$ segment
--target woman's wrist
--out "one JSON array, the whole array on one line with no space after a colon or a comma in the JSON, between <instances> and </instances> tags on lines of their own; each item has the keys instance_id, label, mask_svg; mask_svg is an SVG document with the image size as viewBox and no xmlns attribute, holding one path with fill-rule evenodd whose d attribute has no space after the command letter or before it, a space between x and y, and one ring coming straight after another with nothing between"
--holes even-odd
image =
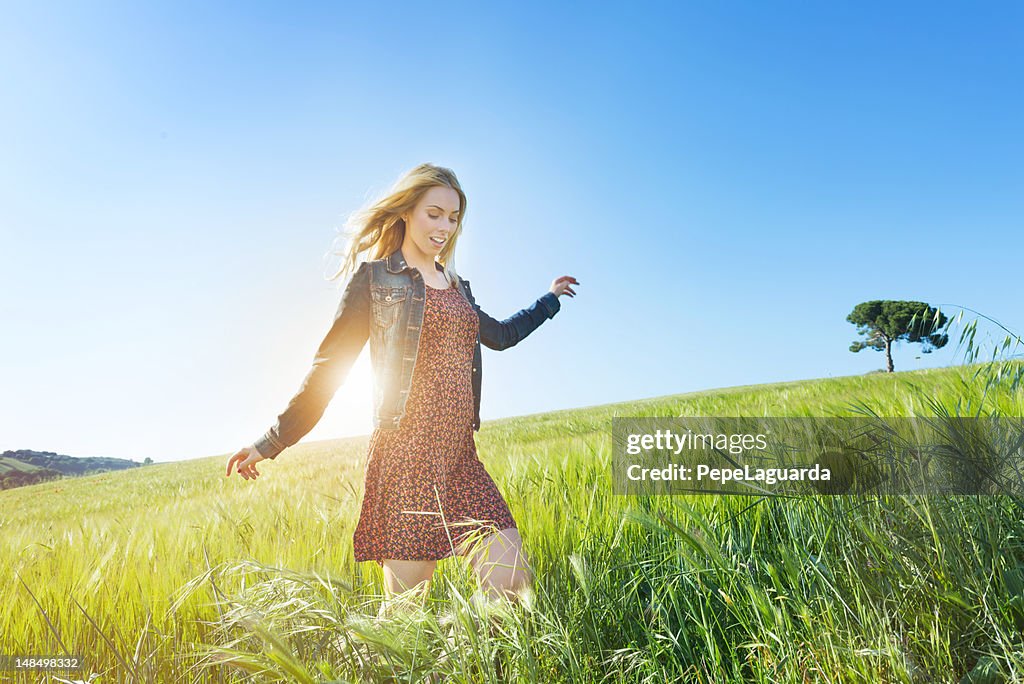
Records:
<instances>
[{"instance_id":1,"label":"woman's wrist","mask_svg":"<svg viewBox=\"0 0 1024 684\"><path fill-rule=\"evenodd\" d=\"M274 460L281 450L264 435L253 443L252 447L262 458Z\"/></svg>"}]
</instances>

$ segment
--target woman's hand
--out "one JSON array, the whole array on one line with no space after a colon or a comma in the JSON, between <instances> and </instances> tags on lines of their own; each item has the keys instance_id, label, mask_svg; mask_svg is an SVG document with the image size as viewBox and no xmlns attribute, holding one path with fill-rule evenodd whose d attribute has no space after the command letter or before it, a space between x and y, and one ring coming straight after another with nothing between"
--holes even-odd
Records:
<instances>
[{"instance_id":1,"label":"woman's hand","mask_svg":"<svg viewBox=\"0 0 1024 684\"><path fill-rule=\"evenodd\" d=\"M226 476L230 476L234 464L238 463L237 471L244 479L255 479L261 475L255 468L255 464L266 459L260 455L256 448L252 445L241 449L231 457L227 465L227 471Z\"/></svg>"},{"instance_id":2,"label":"woman's hand","mask_svg":"<svg viewBox=\"0 0 1024 684\"><path fill-rule=\"evenodd\" d=\"M573 298L576 294L570 285L577 285L580 283L573 277L566 274L555 279L552 283L550 290L553 293L557 296L565 294Z\"/></svg>"}]
</instances>

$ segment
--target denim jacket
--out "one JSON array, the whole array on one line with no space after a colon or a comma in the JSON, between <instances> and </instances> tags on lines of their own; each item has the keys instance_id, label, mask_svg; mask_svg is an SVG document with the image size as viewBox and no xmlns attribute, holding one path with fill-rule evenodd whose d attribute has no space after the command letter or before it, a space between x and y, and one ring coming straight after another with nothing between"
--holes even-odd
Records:
<instances>
[{"instance_id":1,"label":"denim jacket","mask_svg":"<svg viewBox=\"0 0 1024 684\"><path fill-rule=\"evenodd\" d=\"M316 352L312 366L299 389L275 423L254 445L263 457L273 459L283 450L296 443L314 427L369 339L374 381L374 427L382 429L398 429L404 415L412 381L423 317L426 285L418 269L408 265L399 248L385 258L360 263L344 291L332 325ZM549 291L528 307L501 321L492 318L476 304L468 281L458 277L456 286L478 315L479 325L473 360L474 430L479 430L482 366L481 343L494 350L503 350L514 346L560 310L558 296ZM441 264L435 263L437 270L443 270Z\"/></svg>"}]
</instances>

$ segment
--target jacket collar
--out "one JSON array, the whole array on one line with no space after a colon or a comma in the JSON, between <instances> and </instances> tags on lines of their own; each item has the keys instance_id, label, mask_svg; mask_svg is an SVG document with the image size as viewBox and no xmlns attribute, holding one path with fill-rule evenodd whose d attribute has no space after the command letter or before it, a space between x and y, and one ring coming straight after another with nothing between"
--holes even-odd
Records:
<instances>
[{"instance_id":1,"label":"jacket collar","mask_svg":"<svg viewBox=\"0 0 1024 684\"><path fill-rule=\"evenodd\" d=\"M386 257L386 261L388 270L393 273L398 273L411 268L407 263L399 247ZM437 261L434 262L436 270L443 271L443 266Z\"/></svg>"},{"instance_id":2,"label":"jacket collar","mask_svg":"<svg viewBox=\"0 0 1024 684\"><path fill-rule=\"evenodd\" d=\"M391 273L399 273L411 268L407 263L399 247L385 258L386 266ZM456 278L456 285L459 291L467 302L471 301L461 278ZM439 271L444 271L443 267L440 263L435 261L435 268Z\"/></svg>"}]
</instances>

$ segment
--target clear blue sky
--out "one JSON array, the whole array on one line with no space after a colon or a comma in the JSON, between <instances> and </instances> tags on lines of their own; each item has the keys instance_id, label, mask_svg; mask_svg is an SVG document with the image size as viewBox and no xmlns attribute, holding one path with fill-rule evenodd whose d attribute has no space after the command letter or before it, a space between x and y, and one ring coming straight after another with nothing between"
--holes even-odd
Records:
<instances>
[{"instance_id":1,"label":"clear blue sky","mask_svg":"<svg viewBox=\"0 0 1024 684\"><path fill-rule=\"evenodd\" d=\"M1024 208L1024 6L1019 3L635 3L603 6L469 3L131 3L19 2L0 9L0 253L4 269L0 296L0 448L165 461L230 453L264 433L296 390L337 307L338 287L326 280L326 253L345 216L420 161L450 166L470 198L458 264L484 309L500 319L529 304L566 272L580 279L579 295L519 346L501 353L485 350L483 419L735 385L865 373L884 364L882 354L847 351L855 330L844 317L866 299L919 299L937 305L963 304L1024 330L1019 278ZM372 429L367 352L307 440L363 433ZM895 352L896 370L951 364L952 349L924 356L909 346Z\"/></svg>"}]
</instances>

